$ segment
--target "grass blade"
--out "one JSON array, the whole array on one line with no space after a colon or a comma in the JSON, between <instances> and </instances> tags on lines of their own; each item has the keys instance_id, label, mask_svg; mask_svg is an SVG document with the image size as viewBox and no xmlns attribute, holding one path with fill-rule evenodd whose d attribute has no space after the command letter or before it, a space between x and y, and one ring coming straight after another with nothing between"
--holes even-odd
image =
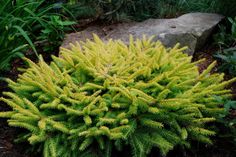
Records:
<instances>
[{"instance_id":1,"label":"grass blade","mask_svg":"<svg viewBox=\"0 0 236 157\"><path fill-rule=\"evenodd\" d=\"M38 57L38 54L34 44L33 43L27 34L21 27L17 26L12 26L15 28L16 28L25 39L29 44L30 46L33 50L37 57Z\"/></svg>"}]
</instances>

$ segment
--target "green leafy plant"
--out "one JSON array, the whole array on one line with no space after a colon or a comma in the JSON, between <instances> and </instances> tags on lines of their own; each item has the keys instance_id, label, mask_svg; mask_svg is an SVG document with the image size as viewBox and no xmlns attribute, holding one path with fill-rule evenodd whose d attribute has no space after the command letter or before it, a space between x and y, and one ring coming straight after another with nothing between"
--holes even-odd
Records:
<instances>
[{"instance_id":1,"label":"green leafy plant","mask_svg":"<svg viewBox=\"0 0 236 157\"><path fill-rule=\"evenodd\" d=\"M236 44L236 16L234 19L229 17L227 22L229 22L225 25L221 25L219 26L220 30L219 33L217 33L214 37L215 43L218 44L221 50L224 49L231 48L229 47L234 47ZM227 25L229 25L229 29L227 29Z\"/></svg>"},{"instance_id":2,"label":"green leafy plant","mask_svg":"<svg viewBox=\"0 0 236 157\"><path fill-rule=\"evenodd\" d=\"M36 39L38 40L36 41L42 41L47 43L48 44L44 46L44 51L45 51L49 52L54 50L60 46L62 41L64 38L64 32L71 30L70 26L71 26L74 24L76 24L76 22L67 20L63 20L60 15L53 15L46 18L43 24L44 24L40 34Z\"/></svg>"},{"instance_id":3,"label":"green leafy plant","mask_svg":"<svg viewBox=\"0 0 236 157\"><path fill-rule=\"evenodd\" d=\"M218 126L220 124L219 136L220 140L229 142L230 143L232 147L228 149L230 149L235 150L236 142L236 119L234 115L236 114L234 114L236 111L236 102L235 100L223 99L220 97L216 97L216 100L223 105L224 105L225 112L226 113L221 115L217 122L218 122Z\"/></svg>"},{"instance_id":4,"label":"green leafy plant","mask_svg":"<svg viewBox=\"0 0 236 157\"><path fill-rule=\"evenodd\" d=\"M153 147L157 147L164 156L177 145L190 147L190 141L194 140L211 144L210 136L215 134L214 130L209 130L205 123L214 121L223 111L215 97L227 98L231 95L229 90L223 88L236 80L236 78L227 81L223 81L224 74L210 74L211 69L215 66L216 62L212 63L206 70L199 74L197 64L202 61L191 63L191 57L181 52L186 48L181 48L177 45L171 49L167 49L159 42L152 42L152 38L134 41L132 37L128 46L122 42L109 40L106 44L95 35L94 42L88 40L86 43L72 45L71 50L63 48L59 57L52 56L53 60L50 65L46 64L42 58L37 64L25 58L30 68L22 69L24 73L20 75L16 82L6 79L12 92L4 92L5 97L0 98L14 110L0 113L0 117L9 118L7 123L11 126L24 128L29 130L17 140L22 141L27 140L32 144L42 149L44 157L111 156L114 149L121 150L126 146L130 147L134 157L147 156Z\"/></svg>"},{"instance_id":5,"label":"green leafy plant","mask_svg":"<svg viewBox=\"0 0 236 157\"><path fill-rule=\"evenodd\" d=\"M235 76L236 72L236 16L234 20L233 18L228 18L228 20L230 23L230 33L227 33L227 30L225 26L220 26L220 31L219 33L215 35L215 41L219 48L220 49L215 56L220 62L221 63L218 69L219 69L219 71L227 72L225 73L232 75L230 76Z\"/></svg>"},{"instance_id":6,"label":"green leafy plant","mask_svg":"<svg viewBox=\"0 0 236 157\"><path fill-rule=\"evenodd\" d=\"M218 60L220 60L221 63L218 69L219 71L224 72L231 75L232 76L236 76L236 47L232 47L234 48L223 49L220 53L219 51L215 56Z\"/></svg>"},{"instance_id":7,"label":"green leafy plant","mask_svg":"<svg viewBox=\"0 0 236 157\"><path fill-rule=\"evenodd\" d=\"M64 32L71 28L70 26L75 23L68 20L60 13L56 12L55 8L63 7L57 4L44 5L45 0L39 0L35 1L29 0L16 0L14 1L10 0L5 1L0 1L0 30L1 34L0 41L0 71L4 70L9 69L9 63L13 57L22 57L27 50L30 49L38 56L37 47L42 47L48 51L50 46L50 52L54 50L59 46L64 36Z\"/></svg>"},{"instance_id":8,"label":"green leafy plant","mask_svg":"<svg viewBox=\"0 0 236 157\"><path fill-rule=\"evenodd\" d=\"M233 113L235 113L236 111L236 101L228 100L226 100L224 104L225 109L227 114L223 117L222 116L221 123L223 123L227 129L228 134L222 134L221 136L229 138L231 140L229 140L234 147L232 148L235 148L236 146L236 119Z\"/></svg>"},{"instance_id":9,"label":"green leafy plant","mask_svg":"<svg viewBox=\"0 0 236 157\"><path fill-rule=\"evenodd\" d=\"M233 39L236 39L236 16L233 20L233 18L228 18L228 19L232 25L231 28L231 34Z\"/></svg>"},{"instance_id":10,"label":"green leafy plant","mask_svg":"<svg viewBox=\"0 0 236 157\"><path fill-rule=\"evenodd\" d=\"M219 61L219 65L218 70L227 74L229 76L227 77L232 77L236 76L236 17L234 18L228 18L228 20L225 25L220 25L220 31L219 33L215 35L215 41L219 48L219 50L216 54L215 56ZM231 146L230 151L234 151L235 150L236 138L236 120L235 116L236 106L236 101L234 100L223 99L218 97L216 97L218 102L224 105L225 110L225 114L221 114L223 115L218 119L218 125L220 126L219 133L219 137L221 141L227 141Z\"/></svg>"}]
</instances>

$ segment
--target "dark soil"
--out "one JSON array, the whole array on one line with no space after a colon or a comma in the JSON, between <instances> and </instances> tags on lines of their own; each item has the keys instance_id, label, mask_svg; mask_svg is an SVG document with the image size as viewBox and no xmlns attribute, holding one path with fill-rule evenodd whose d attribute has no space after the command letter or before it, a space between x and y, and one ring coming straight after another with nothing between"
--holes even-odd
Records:
<instances>
[{"instance_id":1,"label":"dark soil","mask_svg":"<svg viewBox=\"0 0 236 157\"><path fill-rule=\"evenodd\" d=\"M15 143L14 141L17 137L18 134L25 130L13 127L9 127L7 124L7 120L5 119L0 119L0 157L37 157L34 155L25 152L28 152L28 148L31 146L27 143ZM22 59L15 59L14 61L13 59L11 66L11 70L6 72L2 72L0 73L0 77L9 78L15 81L20 73L17 68L22 68L26 67L26 65ZM2 92L4 91L8 91L7 83L3 80L0 80L0 97L2 96ZM41 53L41 54L46 62L50 62L51 60L51 55L58 55L58 50L56 50L55 53L49 54ZM37 57L31 51L27 51L29 52L26 52L26 57L29 58L34 61L37 61ZM11 109L7 106L7 105L2 102L1 101L0 107L0 111L6 111Z\"/></svg>"},{"instance_id":2,"label":"dark soil","mask_svg":"<svg viewBox=\"0 0 236 157\"><path fill-rule=\"evenodd\" d=\"M176 148L167 155L167 157L235 157L233 147L230 141L232 139L228 139L216 137L213 139L216 143L212 146L206 145L198 143L193 143L191 149ZM30 146L28 143L23 143L17 144L13 142L19 133L23 131L22 129L9 127L5 119L0 119L0 157L35 157L40 155L33 155L29 153L26 153ZM217 48L213 46L207 46L201 51L194 54L193 61L198 60L202 58L206 58L206 60L199 65L199 71L202 72L208 65L214 61L213 52L216 52ZM16 80L19 73L17 70L17 68L25 66L23 61L21 59L17 59L12 62L12 69L7 72L1 72L1 77L11 78L12 80ZM9 90L6 83L0 80L0 97L3 91ZM115 156L116 157L122 156L127 157L125 156L131 156L131 154L127 153L131 151L127 150L124 152L114 152ZM5 111L11 109L5 104L0 104L0 111ZM157 150L153 150L150 157L158 157L159 152ZM49 62L51 60L50 56L51 54L43 54L45 60ZM26 56L36 61L36 57L30 53ZM231 111L234 119L236 116L235 112ZM236 92L236 88L232 88L234 94ZM217 71L216 67L213 71ZM57 55L57 53L54 54Z\"/></svg>"},{"instance_id":3,"label":"dark soil","mask_svg":"<svg viewBox=\"0 0 236 157\"><path fill-rule=\"evenodd\" d=\"M27 144L16 144L13 142L15 138L16 138L18 133L22 131L21 129L17 128L10 127L7 125L7 121L4 119L0 119L0 136L1 134L0 141L0 157L27 157L24 154L26 147ZM17 59L13 61L11 70L7 72L1 72L1 77L11 78L12 80L16 80L19 73L17 70L17 67L22 67L23 65L23 64L22 60L18 59ZM8 90L6 82L2 81L0 81L0 96L2 96L2 92ZM11 109L5 104L4 105L1 101L0 110L0 111L4 111L9 110Z\"/></svg>"}]
</instances>

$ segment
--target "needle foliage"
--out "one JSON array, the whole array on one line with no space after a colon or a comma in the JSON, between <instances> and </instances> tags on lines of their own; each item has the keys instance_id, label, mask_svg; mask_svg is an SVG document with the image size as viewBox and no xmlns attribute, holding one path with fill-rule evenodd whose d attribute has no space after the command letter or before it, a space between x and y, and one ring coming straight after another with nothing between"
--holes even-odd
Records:
<instances>
[{"instance_id":1,"label":"needle foliage","mask_svg":"<svg viewBox=\"0 0 236 157\"><path fill-rule=\"evenodd\" d=\"M171 49L167 49L159 42L152 42L152 38L139 40L135 40L131 37L128 47L123 42L110 40L105 43L95 36L93 41L72 45L71 49L62 49L60 57L52 56L53 60L48 66L42 58L37 64L25 58L29 66L19 77L17 81L7 80L12 91L5 93L1 100L11 107L13 111L1 112L0 117L8 118L8 125L28 130L18 140L28 140L31 144L40 147L44 157L58 157L97 156L110 157L115 149L121 151L125 147L130 147L134 157L144 157L148 155L153 147L157 147L164 156L177 145L190 147L190 141L195 140L211 144L210 136L216 133L206 127L206 123L214 121L223 110L219 105L219 101L215 101L215 96L225 98L230 96L230 90L223 89L229 84L236 80L235 78L228 81L223 81L223 74L209 74L215 63L214 61L205 71L200 74L196 65L201 61L191 63L191 57L183 53L184 48L179 48L179 44Z\"/></svg>"}]
</instances>

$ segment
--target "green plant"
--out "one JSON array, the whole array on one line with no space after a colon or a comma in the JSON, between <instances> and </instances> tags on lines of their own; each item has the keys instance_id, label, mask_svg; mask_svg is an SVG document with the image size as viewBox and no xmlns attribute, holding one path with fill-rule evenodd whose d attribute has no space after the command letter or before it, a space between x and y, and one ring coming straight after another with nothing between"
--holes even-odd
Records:
<instances>
[{"instance_id":1,"label":"green plant","mask_svg":"<svg viewBox=\"0 0 236 157\"><path fill-rule=\"evenodd\" d=\"M230 22L232 26L231 27L231 34L233 39L236 40L236 16L234 19L229 17L228 19Z\"/></svg>"},{"instance_id":2,"label":"green plant","mask_svg":"<svg viewBox=\"0 0 236 157\"><path fill-rule=\"evenodd\" d=\"M219 4L219 13L223 14L224 15L230 17L235 17L236 15L235 9L236 5L236 1L234 0L228 0L222 1L224 0L218 0Z\"/></svg>"},{"instance_id":3,"label":"green plant","mask_svg":"<svg viewBox=\"0 0 236 157\"><path fill-rule=\"evenodd\" d=\"M221 63L219 67L218 68L219 71L224 72L231 75L232 76L236 76L236 47L231 48L223 49L222 51L216 52L218 53L214 56L219 60L220 60L220 64Z\"/></svg>"},{"instance_id":4,"label":"green plant","mask_svg":"<svg viewBox=\"0 0 236 157\"><path fill-rule=\"evenodd\" d=\"M42 41L47 43L48 44L44 46L44 51L45 51L49 52L54 50L60 46L62 41L64 38L64 32L67 31L71 30L70 26L74 24L76 24L76 22L67 20L63 20L60 15L51 15L53 16L49 16L46 18L42 20L44 20L43 25L43 27L40 34L35 40L43 42Z\"/></svg>"},{"instance_id":5,"label":"green plant","mask_svg":"<svg viewBox=\"0 0 236 157\"><path fill-rule=\"evenodd\" d=\"M16 0L14 1L10 0L5 1L0 1L0 30L1 34L0 41L0 71L8 69L10 60L15 57L22 57L25 51L31 48L36 55L38 56L36 49L37 45L36 42L41 44L37 47L42 47L47 51L49 47L54 50L59 46L63 38L64 32L68 30L73 23L74 22L68 21L62 14L55 12L55 7L63 7L56 4L44 5L45 0L39 0L35 1L31 0Z\"/></svg>"},{"instance_id":6,"label":"green plant","mask_svg":"<svg viewBox=\"0 0 236 157\"><path fill-rule=\"evenodd\" d=\"M236 2L233 0L228 0L224 1L220 0L78 0L68 0L68 6L72 11L76 17L84 17L85 14L89 17L97 16L101 19L104 19L110 21L119 21L127 19L131 19L141 21L146 19L151 18L175 17L184 13L193 12L206 12L219 13L230 16L234 16L234 9Z\"/></svg>"},{"instance_id":7,"label":"green plant","mask_svg":"<svg viewBox=\"0 0 236 157\"><path fill-rule=\"evenodd\" d=\"M228 149L233 149L231 150L235 151L236 143L236 120L235 116L236 110L236 102L235 100L223 99L220 97L216 97L216 100L220 103L224 105L225 112L226 113L221 115L217 122L218 122L218 126L220 123L220 129L218 135L220 139L220 140L229 142L230 143L232 147Z\"/></svg>"},{"instance_id":8,"label":"green plant","mask_svg":"<svg viewBox=\"0 0 236 157\"><path fill-rule=\"evenodd\" d=\"M219 65L218 70L222 72L224 72L230 76L228 77L232 77L236 76L236 16L233 20L233 18L228 18L228 23L225 24L220 26L220 31L219 33L215 35L215 41L219 48L219 50L216 54L215 56L219 61ZM236 138L236 120L235 116L236 106L236 101L234 100L223 99L218 97L216 97L218 102L224 105L225 110L225 114L222 114L221 118L218 119L218 125L220 125L219 136L220 140L222 141L226 141L231 144L231 148L229 149L235 150Z\"/></svg>"},{"instance_id":9,"label":"green plant","mask_svg":"<svg viewBox=\"0 0 236 157\"><path fill-rule=\"evenodd\" d=\"M225 126L227 130L226 132L221 134L222 137L223 135L223 138L229 138L229 140L233 147L231 148L236 148L236 119L235 115L236 109L236 101L225 101L224 108L225 106L226 112L227 113L223 118L222 116L221 123ZM235 149L234 150L235 152Z\"/></svg>"},{"instance_id":10,"label":"green plant","mask_svg":"<svg viewBox=\"0 0 236 157\"><path fill-rule=\"evenodd\" d=\"M220 50L219 50L215 56L220 62L221 63L218 69L220 70L218 71L227 72L225 73L232 75L230 76L235 76L236 72L236 16L233 20L233 18L228 18L228 22L229 20L231 27L230 25L229 34L225 26L220 26L220 31L219 33L215 35L215 42L219 47Z\"/></svg>"},{"instance_id":11,"label":"green plant","mask_svg":"<svg viewBox=\"0 0 236 157\"><path fill-rule=\"evenodd\" d=\"M165 155L176 145L189 147L191 139L211 144L210 136L215 135L214 131L208 129L206 123L214 121L223 110L214 96L225 98L230 97L230 91L223 88L236 80L236 78L227 81L223 81L224 74L210 74L211 69L215 66L216 62L212 63L207 69L200 74L196 65L201 61L191 63L191 57L181 52L186 48L181 48L177 45L171 49L167 49L159 42L152 42L152 38L134 41L132 36L128 47L123 42L110 40L104 44L96 35L94 41L73 45L71 50L63 49L60 57L52 56L53 60L50 65L46 64L41 57L39 63L35 63L25 58L29 66L19 77L16 82L6 79L13 92L5 92L1 100L7 103L14 110L0 113L0 117L8 118L8 125L23 128L28 130L18 141L27 140L32 144L43 150L44 157L107 156L111 156L113 150L116 149L121 151L125 145L130 146L134 157L147 156L153 147L159 148L160 152Z\"/></svg>"},{"instance_id":12,"label":"green plant","mask_svg":"<svg viewBox=\"0 0 236 157\"><path fill-rule=\"evenodd\" d=\"M219 45L220 50L225 49L232 47L234 47L236 44L236 16L234 19L229 17L227 22L229 22L225 25L221 25L219 26L220 30L219 33L217 33L214 37L215 43ZM227 29L227 25L229 25L229 29Z\"/></svg>"}]
</instances>

